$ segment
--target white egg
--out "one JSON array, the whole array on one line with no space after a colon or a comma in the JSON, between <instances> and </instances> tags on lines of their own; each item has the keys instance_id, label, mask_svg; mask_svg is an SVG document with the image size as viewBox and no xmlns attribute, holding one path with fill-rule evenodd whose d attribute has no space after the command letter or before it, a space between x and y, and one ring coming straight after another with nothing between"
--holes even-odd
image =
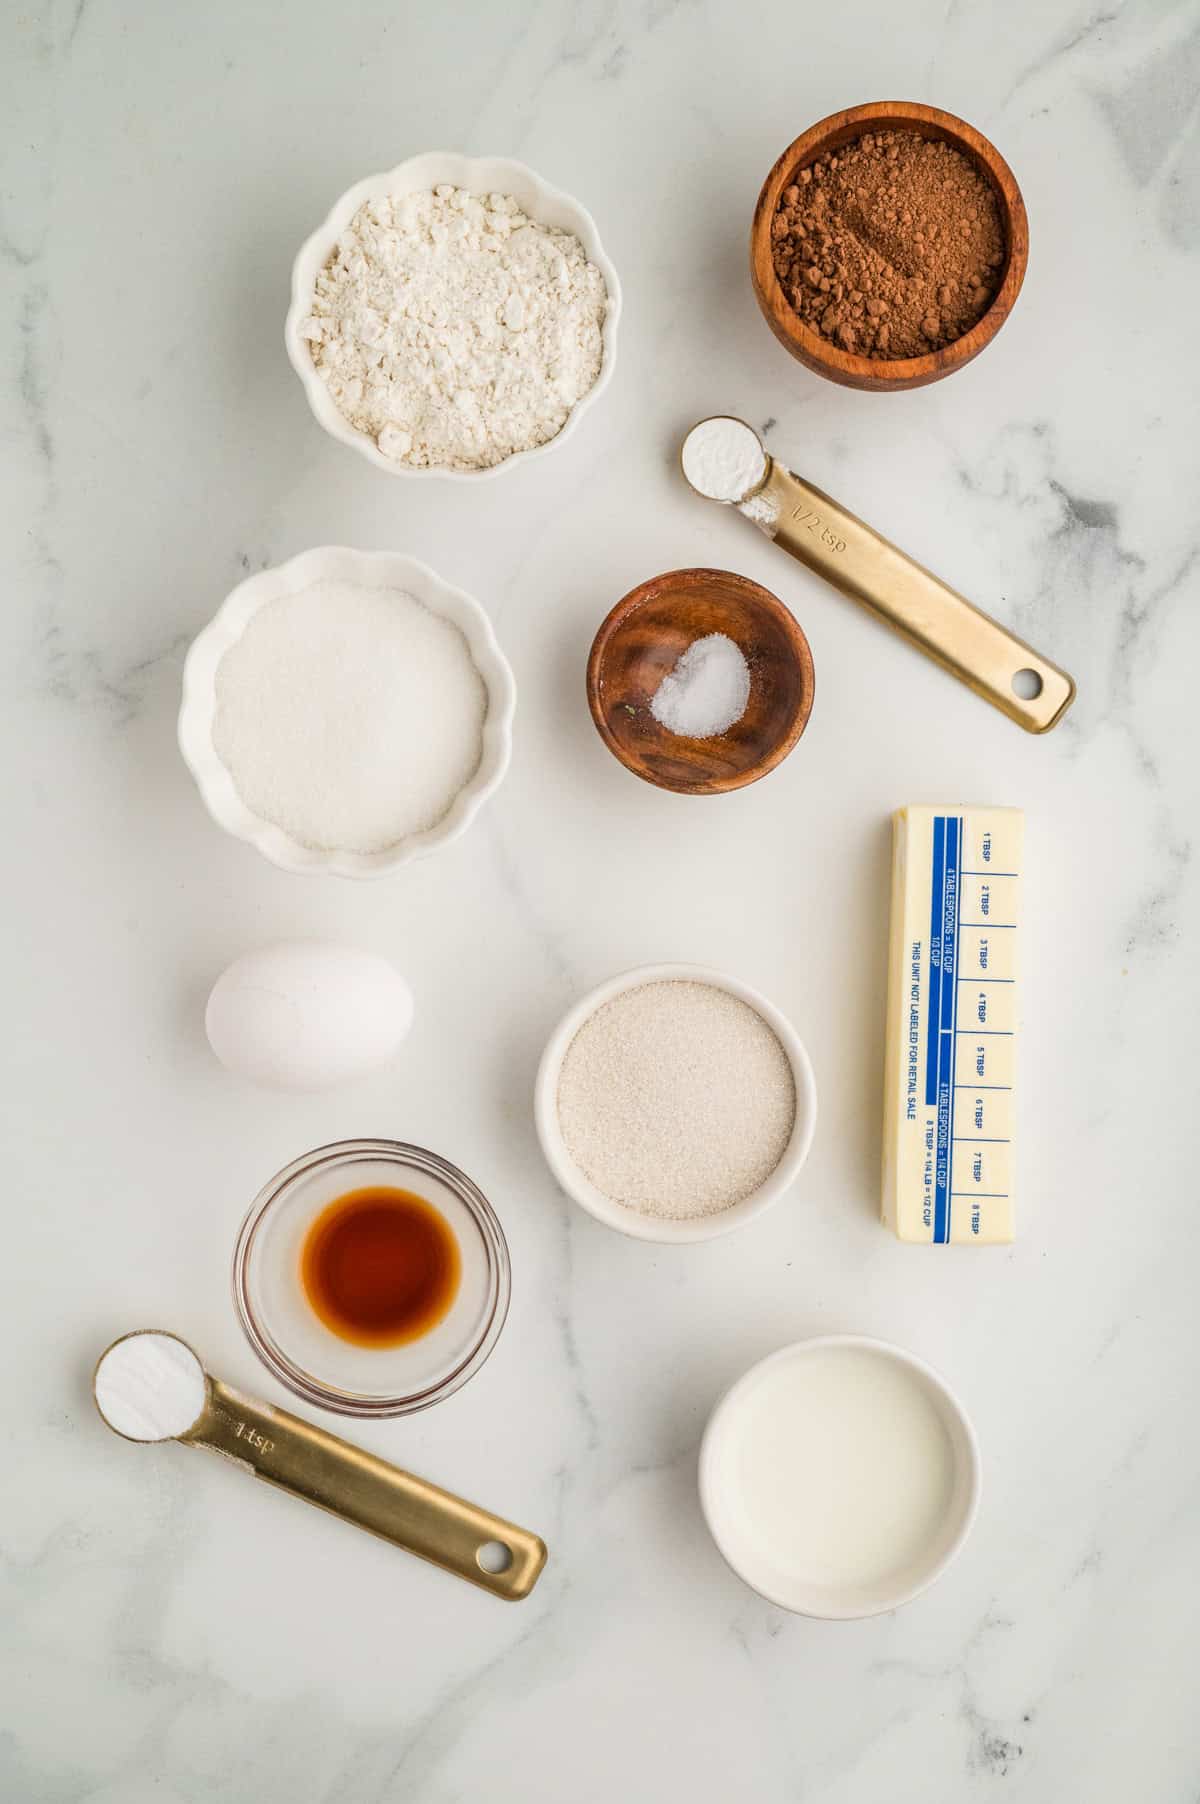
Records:
<instances>
[{"instance_id":1,"label":"white egg","mask_svg":"<svg viewBox=\"0 0 1200 1804\"><path fill-rule=\"evenodd\" d=\"M215 1056L229 1071L260 1084L296 1092L330 1088L381 1064L393 1055L411 1025L414 1003L407 983L387 961L375 954L319 942L286 942L244 954L226 968L213 987L206 1007L206 1031Z\"/></svg>"}]
</instances>

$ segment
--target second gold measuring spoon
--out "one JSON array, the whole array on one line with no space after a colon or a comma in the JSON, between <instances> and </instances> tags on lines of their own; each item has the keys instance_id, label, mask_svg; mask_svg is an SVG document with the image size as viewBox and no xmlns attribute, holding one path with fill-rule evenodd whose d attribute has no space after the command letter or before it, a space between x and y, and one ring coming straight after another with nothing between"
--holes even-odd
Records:
<instances>
[{"instance_id":1,"label":"second gold measuring spoon","mask_svg":"<svg viewBox=\"0 0 1200 1804\"><path fill-rule=\"evenodd\" d=\"M530 1593L547 1559L541 1538L396 1467L287 1412L247 1397L208 1374L193 1349L179 1337L163 1331L141 1330L118 1339L101 1355L93 1379L96 1406L107 1425L124 1438L144 1443L171 1439L226 1455L258 1477L508 1600L520 1600Z\"/></svg>"},{"instance_id":2,"label":"second gold measuring spoon","mask_svg":"<svg viewBox=\"0 0 1200 1804\"><path fill-rule=\"evenodd\" d=\"M687 483L703 497L735 506L776 543L844 593L867 606L981 696L1030 732L1045 733L1060 721L1076 695L1073 679L833 500L770 457L752 427L733 416L713 416L694 425L683 442L680 459Z\"/></svg>"}]
</instances>

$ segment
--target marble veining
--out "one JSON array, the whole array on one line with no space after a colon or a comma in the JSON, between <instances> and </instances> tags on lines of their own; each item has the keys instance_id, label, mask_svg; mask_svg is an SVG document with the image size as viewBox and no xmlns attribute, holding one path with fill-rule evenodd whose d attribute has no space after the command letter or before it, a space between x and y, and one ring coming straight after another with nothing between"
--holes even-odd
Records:
<instances>
[{"instance_id":1,"label":"marble veining","mask_svg":"<svg viewBox=\"0 0 1200 1804\"><path fill-rule=\"evenodd\" d=\"M513 5L121 7L111 0L39 0L0 22L0 395L5 413L1 728L7 737L6 1240L0 1274L11 1383L0 1436L0 1796L6 1804L610 1804L613 1798L769 1804L1178 1803L1200 1796L1200 1735L1192 1692L1200 1572L1194 1276L1200 1253L1194 1162L1200 528L1195 301L1200 250L1200 32L1192 0L908 0L854 0L818 14L771 0L519 0ZM416 1139L462 1164L495 1202L513 1250L513 1309L489 1366L449 1403L406 1422L362 1425L362 1443L544 1533L552 1559L531 1600L509 1609L190 1450L124 1446L102 1428L89 1400L91 1364L111 1337L140 1324L177 1329L231 1382L285 1404L239 1337L226 1283L236 1224L264 1178L309 1145L361 1132ZM512 771L464 841L380 886L288 877L211 825L173 745L183 650L241 577L322 542L411 552L485 603L520 691ZM615 383L569 446L523 471L469 488L389 480L319 433L282 351L291 255L351 180L436 146L522 157L593 211L627 296ZM946 383L895 398L841 392L796 367L765 330L748 287L745 244L758 184L784 144L829 110L885 95L934 101L977 123L1016 170L1031 218L1030 274L1011 320L981 359ZM715 1554L696 1499L695 1452L714 1401L752 1360L800 1335L842 1329L894 1338L943 1369L975 1418L984 1454L984 1501L972 1539L943 1583L895 1616L838 1626L789 1617L746 1590ZM712 963L765 990L793 1020L814 1057L821 1121L795 1193L743 1234L687 1250L623 1241L561 1198L539 1159L530 1106L540 1048L574 998L621 968L666 959ZM1017 1244L947 1259L896 1247L876 1222L888 812L915 799L1014 802L1028 811L1029 913ZM637 581L683 563L743 570L794 608L814 647L817 704L801 746L773 776L736 796L700 801L650 791L607 757L584 706L584 657L602 615ZM1060 730L1029 739L678 478L681 433L717 410L760 422L771 449L1072 671L1080 696ZM251 1092L214 1065L203 1040L202 1000L217 971L252 944L309 933L389 955L414 985L417 1021L399 1059L346 1092L302 1100Z\"/></svg>"}]
</instances>

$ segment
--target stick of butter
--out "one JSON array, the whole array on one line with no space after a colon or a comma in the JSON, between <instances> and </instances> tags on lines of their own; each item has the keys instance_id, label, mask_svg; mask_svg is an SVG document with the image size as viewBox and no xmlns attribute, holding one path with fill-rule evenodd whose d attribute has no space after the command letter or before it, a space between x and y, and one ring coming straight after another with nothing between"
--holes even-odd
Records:
<instances>
[{"instance_id":1,"label":"stick of butter","mask_svg":"<svg viewBox=\"0 0 1200 1804\"><path fill-rule=\"evenodd\" d=\"M1020 809L913 805L894 814L883 1150L883 1219L903 1241L1005 1243L1013 1239L1012 1154L1023 817Z\"/></svg>"}]
</instances>

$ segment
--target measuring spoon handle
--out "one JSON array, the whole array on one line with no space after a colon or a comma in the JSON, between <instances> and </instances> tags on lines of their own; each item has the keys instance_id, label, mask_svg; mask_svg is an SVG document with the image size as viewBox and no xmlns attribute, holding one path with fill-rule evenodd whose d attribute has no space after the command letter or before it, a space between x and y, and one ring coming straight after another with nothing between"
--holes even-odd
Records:
<instances>
[{"instance_id":1,"label":"measuring spoon handle","mask_svg":"<svg viewBox=\"0 0 1200 1804\"><path fill-rule=\"evenodd\" d=\"M288 1413L249 1398L209 1376L207 1405L196 1423L179 1438L185 1443L208 1448L240 1462L258 1477L508 1600L519 1600L529 1595L546 1561L547 1551L541 1538ZM507 1550L511 1560L504 1571L489 1571L479 1563L480 1549L493 1543Z\"/></svg>"},{"instance_id":2,"label":"measuring spoon handle","mask_svg":"<svg viewBox=\"0 0 1200 1804\"><path fill-rule=\"evenodd\" d=\"M1057 724L1075 697L1075 684L1069 676L817 488L772 459L763 487L742 508L774 541L838 589L868 607L981 696L1031 733L1044 733ZM1041 684L1036 696L1023 697L1012 688L1015 675L1031 670Z\"/></svg>"}]
</instances>

